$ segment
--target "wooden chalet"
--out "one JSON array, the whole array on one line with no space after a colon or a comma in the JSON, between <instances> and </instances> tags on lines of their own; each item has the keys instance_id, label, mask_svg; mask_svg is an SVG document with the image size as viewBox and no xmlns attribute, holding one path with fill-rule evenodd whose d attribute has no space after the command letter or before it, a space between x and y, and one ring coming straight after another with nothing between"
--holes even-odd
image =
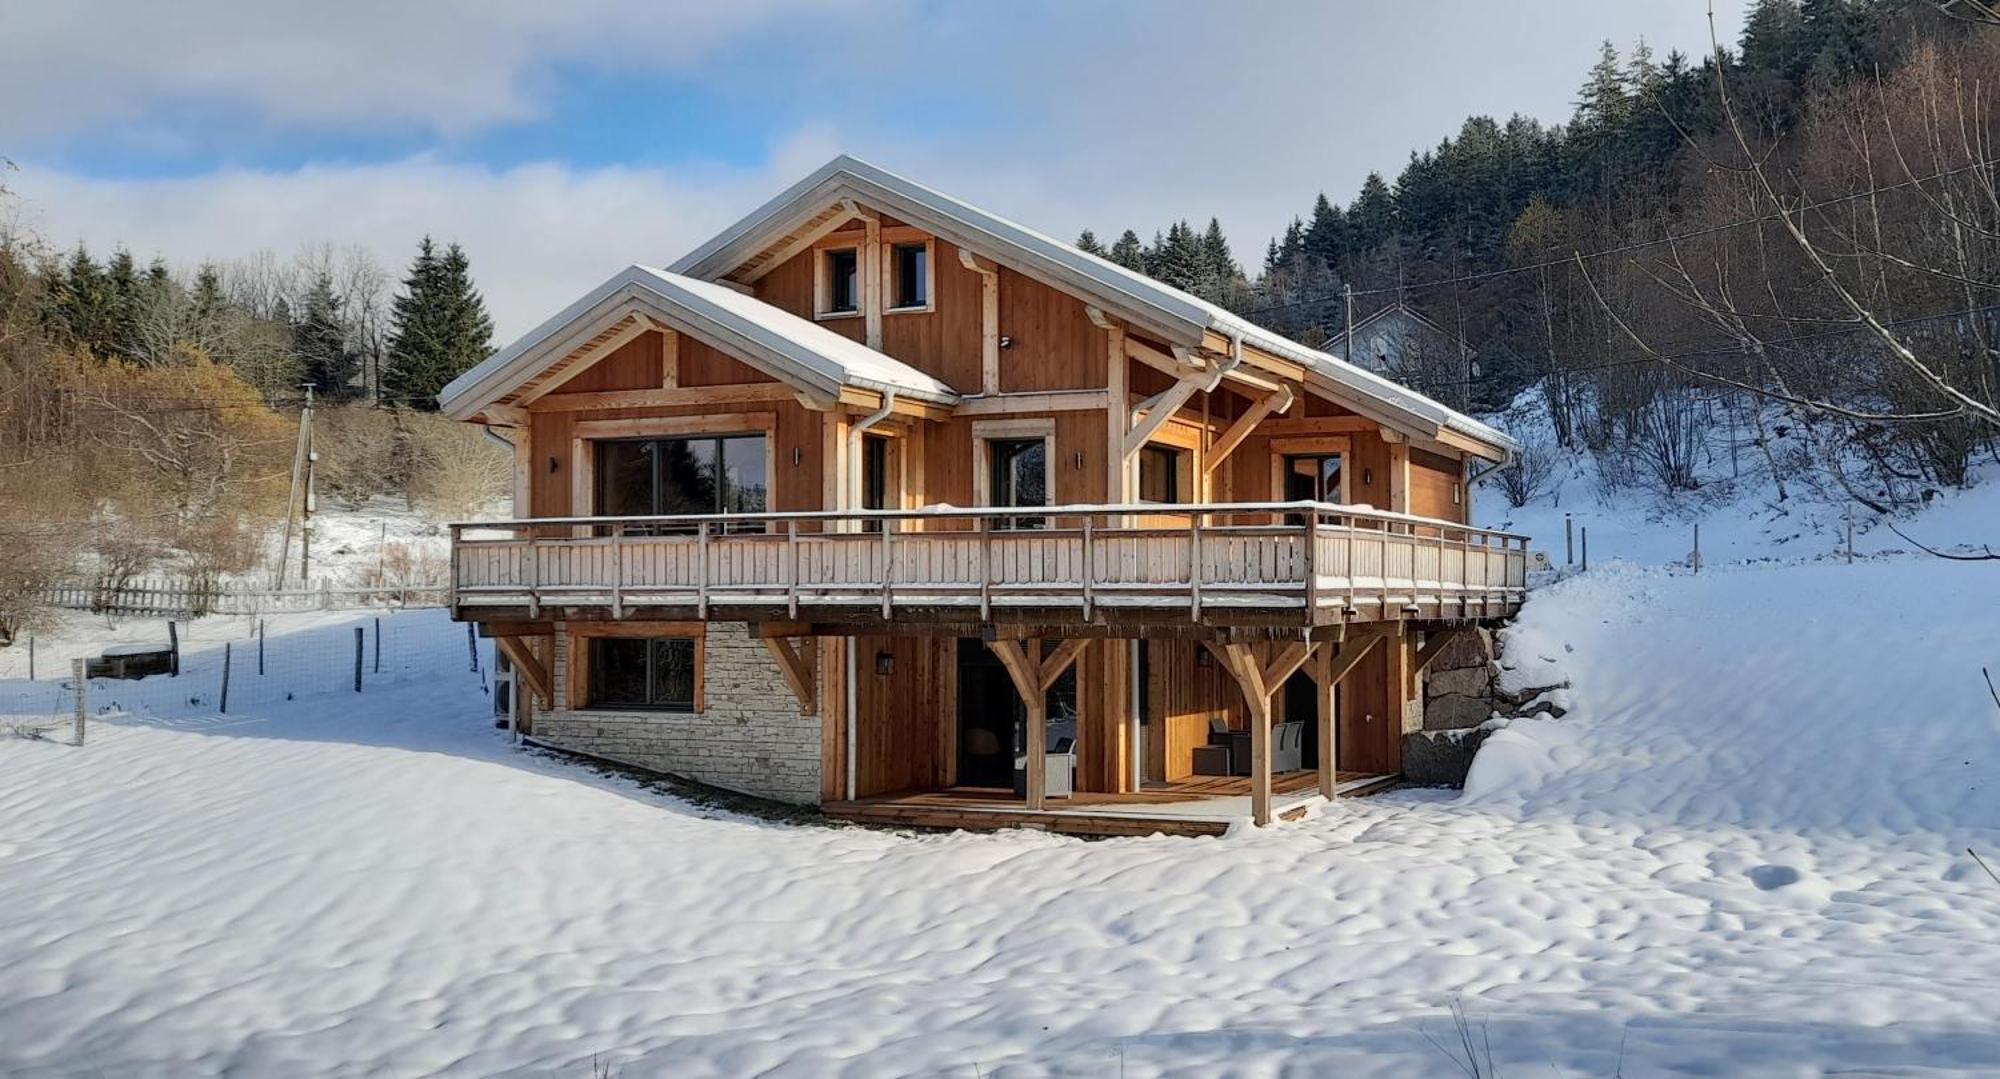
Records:
<instances>
[{"instance_id":1,"label":"wooden chalet","mask_svg":"<svg viewBox=\"0 0 2000 1079\"><path fill-rule=\"evenodd\" d=\"M516 448L515 519L452 525L453 612L496 639L519 673L519 728L532 739L866 821L976 827L1023 825L1083 833L1219 832L1237 817L1268 824L1315 800L1395 778L1427 661L1462 626L1512 614L1524 598L1525 539L1467 526L1468 480L1512 451L1506 436L1374 374L1301 346L1205 302L869 164L841 156L666 269L632 266L448 386L439 398L449 416L494 428Z\"/></svg>"}]
</instances>

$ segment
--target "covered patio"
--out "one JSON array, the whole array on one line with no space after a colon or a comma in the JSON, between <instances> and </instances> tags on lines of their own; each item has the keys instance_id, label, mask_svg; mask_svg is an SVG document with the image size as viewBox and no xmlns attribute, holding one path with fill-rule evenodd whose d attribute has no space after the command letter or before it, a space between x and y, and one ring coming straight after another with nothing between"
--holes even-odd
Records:
<instances>
[{"instance_id":1,"label":"covered patio","mask_svg":"<svg viewBox=\"0 0 2000 1079\"><path fill-rule=\"evenodd\" d=\"M1149 783L1141 791L1120 793L1081 792L1045 800L1040 808L1030 808L1021 796L1007 789L958 786L939 790L900 792L826 804L822 809L829 817L858 823L927 828L978 829L1025 827L1065 833L1104 836L1148 835L1211 836L1224 834L1233 823L1254 817L1252 778L1203 776L1167 783ZM1309 805L1323 798L1316 769L1281 772L1272 777L1272 813L1277 820L1298 819ZM1334 776L1334 794L1356 797L1386 789L1396 781L1394 776L1341 771Z\"/></svg>"}]
</instances>

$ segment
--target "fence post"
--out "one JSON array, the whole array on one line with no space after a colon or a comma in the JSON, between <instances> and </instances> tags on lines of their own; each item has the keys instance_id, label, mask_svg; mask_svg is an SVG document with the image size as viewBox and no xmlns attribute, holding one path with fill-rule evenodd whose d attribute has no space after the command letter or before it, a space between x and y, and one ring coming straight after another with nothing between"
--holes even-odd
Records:
<instances>
[{"instance_id":1,"label":"fence post","mask_svg":"<svg viewBox=\"0 0 2000 1079\"><path fill-rule=\"evenodd\" d=\"M357 693L362 691L364 643L365 630L357 625L354 629L354 664L353 687Z\"/></svg>"},{"instance_id":2,"label":"fence post","mask_svg":"<svg viewBox=\"0 0 2000 1079\"><path fill-rule=\"evenodd\" d=\"M322 576L320 587L319 609L323 611L331 609L330 580Z\"/></svg>"},{"instance_id":3,"label":"fence post","mask_svg":"<svg viewBox=\"0 0 2000 1079\"><path fill-rule=\"evenodd\" d=\"M31 634L28 639L28 681L34 681L36 676L36 640Z\"/></svg>"},{"instance_id":4,"label":"fence post","mask_svg":"<svg viewBox=\"0 0 2000 1079\"><path fill-rule=\"evenodd\" d=\"M225 649L220 698L220 713L227 714L228 709L228 701L231 667L232 642L225 641Z\"/></svg>"},{"instance_id":5,"label":"fence post","mask_svg":"<svg viewBox=\"0 0 2000 1079\"><path fill-rule=\"evenodd\" d=\"M1581 554L1581 567L1582 571L1587 572L1589 567L1588 556L1588 533L1587 526L1580 528Z\"/></svg>"},{"instance_id":6,"label":"fence post","mask_svg":"<svg viewBox=\"0 0 2000 1079\"><path fill-rule=\"evenodd\" d=\"M1565 565L1575 565L1574 529L1573 520L1571 514L1566 512L1564 520L1565 536Z\"/></svg>"},{"instance_id":7,"label":"fence post","mask_svg":"<svg viewBox=\"0 0 2000 1079\"><path fill-rule=\"evenodd\" d=\"M1700 535L1700 526L1698 522L1693 525L1694 541L1692 567L1693 572L1698 574L1702 565Z\"/></svg>"},{"instance_id":8,"label":"fence post","mask_svg":"<svg viewBox=\"0 0 2000 1079\"><path fill-rule=\"evenodd\" d=\"M75 688L74 701L74 739L77 747L85 744L85 727L87 710L86 695L87 690L86 665L87 661L80 657L72 660L72 669Z\"/></svg>"},{"instance_id":9,"label":"fence post","mask_svg":"<svg viewBox=\"0 0 2000 1079\"><path fill-rule=\"evenodd\" d=\"M373 661L372 672L379 674L381 657L381 621L379 617L374 617L373 622L374 633L373 652Z\"/></svg>"},{"instance_id":10,"label":"fence post","mask_svg":"<svg viewBox=\"0 0 2000 1079\"><path fill-rule=\"evenodd\" d=\"M471 667L471 671L476 672L480 670L479 656L477 643L476 624L468 622L466 626Z\"/></svg>"},{"instance_id":11,"label":"fence post","mask_svg":"<svg viewBox=\"0 0 2000 1079\"><path fill-rule=\"evenodd\" d=\"M175 621L169 619L167 623L170 641L170 677L177 677L180 672L180 648L177 627Z\"/></svg>"},{"instance_id":12,"label":"fence post","mask_svg":"<svg viewBox=\"0 0 2000 1079\"><path fill-rule=\"evenodd\" d=\"M256 627L257 647L257 672L260 677L265 674L265 622L264 618L258 618Z\"/></svg>"}]
</instances>

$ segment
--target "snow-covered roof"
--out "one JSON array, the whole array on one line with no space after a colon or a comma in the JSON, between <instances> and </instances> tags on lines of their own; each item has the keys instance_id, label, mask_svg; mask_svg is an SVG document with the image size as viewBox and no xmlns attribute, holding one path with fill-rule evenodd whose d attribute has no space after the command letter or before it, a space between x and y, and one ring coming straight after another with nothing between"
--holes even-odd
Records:
<instances>
[{"instance_id":1,"label":"snow-covered roof","mask_svg":"<svg viewBox=\"0 0 2000 1079\"><path fill-rule=\"evenodd\" d=\"M670 266L671 271L710 280L726 276L775 239L806 227L814 217L842 198L852 197L917 224L960 246L995 259L1054 287L1081 295L1175 343L1198 343L1208 330L1240 339L1248 345L1298 364L1330 382L1379 405L1509 452L1515 444L1503 433L1401 385L1324 352L1305 347L1207 301L856 158L842 154Z\"/></svg>"},{"instance_id":2,"label":"snow-covered roof","mask_svg":"<svg viewBox=\"0 0 2000 1079\"><path fill-rule=\"evenodd\" d=\"M556 358L548 347L571 336L564 332L575 325L637 309L738 356L769 374L831 397L845 386L884 392L937 404L954 405L960 396L948 385L919 370L817 324L724 286L639 264L624 269L573 304L448 384L437 397L444 413L465 419L546 368Z\"/></svg>"}]
</instances>

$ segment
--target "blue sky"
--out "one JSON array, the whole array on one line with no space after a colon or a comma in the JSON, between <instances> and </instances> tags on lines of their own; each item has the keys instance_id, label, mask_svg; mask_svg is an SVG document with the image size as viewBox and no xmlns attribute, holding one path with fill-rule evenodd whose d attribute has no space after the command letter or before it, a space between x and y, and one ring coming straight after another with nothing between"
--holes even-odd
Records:
<instances>
[{"instance_id":1,"label":"blue sky","mask_svg":"<svg viewBox=\"0 0 2000 1079\"><path fill-rule=\"evenodd\" d=\"M1413 149L1434 144L1471 112L1563 119L1601 39L1703 52L1708 34L1704 0L1428 0L1420 4L1131 0L923 3L912 0L737 0L729 5L613 0L307 4L78 0L12 10L0 35L0 101L0 155L15 161L4 220L56 246L121 244L182 262L355 244L397 267L425 231L465 243L503 335L526 328L628 262L664 263L837 152L852 152L1053 233L1151 231L1178 217L1219 216L1246 263L1321 189L1343 201L1371 169L1394 175ZM1741 15L1725 0L1721 34L1734 38Z\"/></svg>"}]
</instances>

